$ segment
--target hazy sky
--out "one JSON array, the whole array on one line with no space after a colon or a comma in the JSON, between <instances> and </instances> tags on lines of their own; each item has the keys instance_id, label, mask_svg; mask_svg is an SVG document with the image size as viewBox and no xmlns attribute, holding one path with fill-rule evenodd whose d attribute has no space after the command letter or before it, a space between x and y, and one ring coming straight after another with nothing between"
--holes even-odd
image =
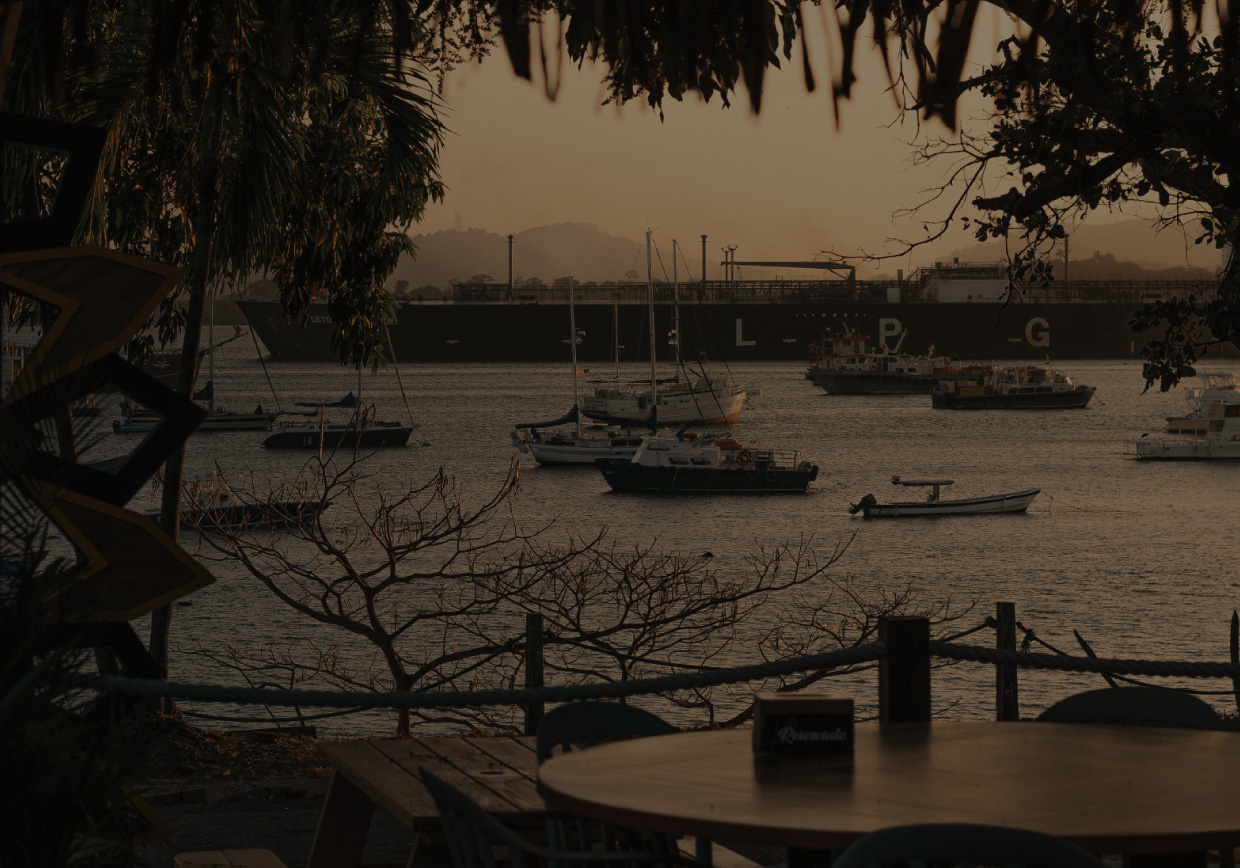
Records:
<instances>
[{"instance_id":1,"label":"hazy sky","mask_svg":"<svg viewBox=\"0 0 1240 868\"><path fill-rule=\"evenodd\" d=\"M677 237L696 273L701 264L701 234L708 234L708 259L714 268L723 245L737 244L737 259L808 259L822 250L878 250L889 237L912 238L920 232L921 218L893 222L894 211L917 203L945 172L946 166L913 167L907 142L916 133L909 120L901 124L876 55L859 63L861 83L854 100L842 104L842 122L837 130L825 81L825 48L811 37L811 57L818 61L820 87L807 94L796 55L789 69L769 77L761 115L753 116L743 91L728 110L716 98L708 104L695 97L665 103L663 121L641 100L624 107L604 106L599 69L576 70L567 63L557 101L548 101L541 83L516 79L503 53L453 72L444 89L449 135L441 170L449 191L445 203L431 207L418 231L428 233L459 225L508 235L535 226L567 221L588 221L613 234L639 239L649 226L663 250ZM956 229L936 249L944 251L971 243L964 229ZM995 34L978 42L994 44L999 38L996 22L979 23L979 30ZM929 252L912 264L934 258ZM945 132L936 122L930 131Z\"/></svg>"}]
</instances>

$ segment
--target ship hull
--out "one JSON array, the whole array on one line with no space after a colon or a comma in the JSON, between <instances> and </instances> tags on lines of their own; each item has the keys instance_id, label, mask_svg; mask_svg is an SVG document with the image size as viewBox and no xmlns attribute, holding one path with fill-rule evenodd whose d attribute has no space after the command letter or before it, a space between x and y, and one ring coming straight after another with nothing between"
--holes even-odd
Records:
<instances>
[{"instance_id":1,"label":"ship hull","mask_svg":"<svg viewBox=\"0 0 1240 868\"><path fill-rule=\"evenodd\" d=\"M810 347L828 331L841 334L845 328L890 343L907 330L903 351L914 355L932 352L962 359L1139 359L1146 340L1130 326L1142 304L1132 302L978 302L968 303L859 301L839 298L814 301L681 303L681 355L692 360L700 354L734 363L771 360L806 360ZM388 322L392 351L397 362L559 362L570 356L563 326L569 315L567 304L540 303L400 301ZM574 317L581 336L577 351L579 364L609 362L618 342L620 362L648 361L649 343L646 306L637 304L577 303ZM243 299L237 303L275 361L334 361L330 342L333 326L326 304L311 304L305 327L286 321L277 300ZM673 306L665 302L656 305L656 334L665 334L673 329ZM661 340L655 342L661 361L671 361L673 350ZM1228 345L1225 355L1235 355L1235 348Z\"/></svg>"},{"instance_id":2,"label":"ship hull","mask_svg":"<svg viewBox=\"0 0 1240 868\"><path fill-rule=\"evenodd\" d=\"M1069 391L1041 393L1011 394L998 393L977 395L961 394L954 392L936 391L932 393L932 407L940 409L979 409L988 410L999 409L1032 410L1073 409L1085 408L1095 392L1095 387L1081 386Z\"/></svg>"}]
</instances>

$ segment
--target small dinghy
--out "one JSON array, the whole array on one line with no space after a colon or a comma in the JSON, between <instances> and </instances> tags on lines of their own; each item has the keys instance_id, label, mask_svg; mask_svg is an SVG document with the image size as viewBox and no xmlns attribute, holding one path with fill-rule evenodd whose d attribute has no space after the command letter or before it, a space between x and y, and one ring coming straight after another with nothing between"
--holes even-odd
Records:
<instances>
[{"instance_id":1,"label":"small dinghy","mask_svg":"<svg viewBox=\"0 0 1240 868\"><path fill-rule=\"evenodd\" d=\"M903 480L898 475L892 477L892 484L907 487L928 487L932 490L924 501L915 501L879 504L873 494L868 494L857 503L850 506L850 514L863 513L864 517L895 517L1002 513L1024 512L1040 492L1040 489L1029 489L1011 493L950 500L940 499L941 488L955 484L953 480L939 479L915 480Z\"/></svg>"}]
</instances>

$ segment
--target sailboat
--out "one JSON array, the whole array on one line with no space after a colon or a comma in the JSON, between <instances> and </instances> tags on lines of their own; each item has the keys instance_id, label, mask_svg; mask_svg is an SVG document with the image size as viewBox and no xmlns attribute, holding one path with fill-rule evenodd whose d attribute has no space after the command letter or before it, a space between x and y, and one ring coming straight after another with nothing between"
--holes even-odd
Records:
<instances>
[{"instance_id":1,"label":"sailboat","mask_svg":"<svg viewBox=\"0 0 1240 868\"><path fill-rule=\"evenodd\" d=\"M731 436L715 438L701 437L683 428L674 435L651 435L642 438L640 446L631 458L600 458L594 463L613 491L651 493L715 493L804 492L818 474L818 467L795 451L779 451L757 447L754 441L747 446ZM651 394L658 394L657 367L653 347L654 325L654 299L650 252L650 235L647 231L648 283L652 345L650 381ZM661 401L651 412L663 413Z\"/></svg>"},{"instance_id":2,"label":"sailboat","mask_svg":"<svg viewBox=\"0 0 1240 868\"><path fill-rule=\"evenodd\" d=\"M193 395L193 400L205 402L207 407L207 415L194 433L210 432L270 430L277 414L265 412L260 403L250 414L227 411L216 406L214 383L214 344L213 314L214 306L209 302L207 362L208 366L207 380L203 388ZM113 430L117 433L146 433L152 431L163 418L157 414L133 403L126 398L122 404L123 419L113 421Z\"/></svg>"},{"instance_id":3,"label":"sailboat","mask_svg":"<svg viewBox=\"0 0 1240 868\"><path fill-rule=\"evenodd\" d=\"M655 406L660 425L690 425L733 424L738 421L747 395L745 388L735 383L729 374L711 378L707 373L703 362L699 362L699 372L693 382L681 378L682 365L680 339L677 242L673 241L673 307L675 320L669 339L674 352L675 376L661 381L654 377L649 388L643 382L615 383L598 386L581 404L581 411L588 417L601 420L641 420L650 413L651 395L656 395ZM654 364L653 321L653 301L651 305L652 329L652 368Z\"/></svg>"},{"instance_id":4,"label":"sailboat","mask_svg":"<svg viewBox=\"0 0 1240 868\"><path fill-rule=\"evenodd\" d=\"M573 406L566 415L546 422L517 424L510 433L511 442L520 452L531 454L538 463L546 465L593 464L597 458L631 458L641 444L641 435L616 428L602 430L592 425L592 431L583 432L577 381L579 377L577 354L577 347L584 334L576 329L573 279L569 277L570 338L573 384ZM572 430L567 432L558 426L573 424ZM551 433L546 432L551 428L558 429Z\"/></svg>"}]
</instances>

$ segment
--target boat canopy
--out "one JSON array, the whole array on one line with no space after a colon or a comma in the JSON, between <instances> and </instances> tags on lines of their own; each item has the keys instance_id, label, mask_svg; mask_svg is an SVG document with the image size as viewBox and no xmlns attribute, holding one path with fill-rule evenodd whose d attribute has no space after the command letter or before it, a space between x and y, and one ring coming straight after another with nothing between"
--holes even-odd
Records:
<instances>
[{"instance_id":1,"label":"boat canopy","mask_svg":"<svg viewBox=\"0 0 1240 868\"><path fill-rule=\"evenodd\" d=\"M893 485L899 485L911 487L918 486L942 486L954 484L954 481L949 479L931 479L905 480L897 475L893 475L891 481Z\"/></svg>"},{"instance_id":2,"label":"boat canopy","mask_svg":"<svg viewBox=\"0 0 1240 868\"><path fill-rule=\"evenodd\" d=\"M515 425L515 429L542 429L554 427L578 421L581 416L578 405L573 405L573 407L564 415L556 419L544 422L534 423L524 423Z\"/></svg>"}]
</instances>

